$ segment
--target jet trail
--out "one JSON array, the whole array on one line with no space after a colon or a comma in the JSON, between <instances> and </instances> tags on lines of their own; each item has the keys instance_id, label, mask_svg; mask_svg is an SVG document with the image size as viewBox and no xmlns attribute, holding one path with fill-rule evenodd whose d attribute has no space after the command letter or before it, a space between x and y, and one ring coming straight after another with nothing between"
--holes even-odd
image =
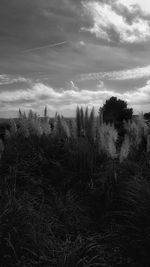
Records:
<instances>
[{"instance_id":1,"label":"jet trail","mask_svg":"<svg viewBox=\"0 0 150 267\"><path fill-rule=\"evenodd\" d=\"M39 50L46 48L50 48L60 46L67 43L67 41L63 41L63 42L51 44L52 45L47 45L33 48L22 51L22 53L26 53L34 51Z\"/></svg>"}]
</instances>

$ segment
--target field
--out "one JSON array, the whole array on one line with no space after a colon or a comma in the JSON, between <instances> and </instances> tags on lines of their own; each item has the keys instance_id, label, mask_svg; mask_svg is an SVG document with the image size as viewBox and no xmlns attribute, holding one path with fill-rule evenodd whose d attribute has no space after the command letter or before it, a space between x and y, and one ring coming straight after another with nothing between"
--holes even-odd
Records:
<instances>
[{"instance_id":1,"label":"field","mask_svg":"<svg viewBox=\"0 0 150 267\"><path fill-rule=\"evenodd\" d=\"M149 233L150 229L150 126L141 116L134 118L123 125L124 133L117 131L113 125L104 123L99 116L95 116L94 111L84 111L78 108L75 119L65 119L57 114L54 119L50 119L45 112L44 118L40 118L31 110L28 115L23 114L20 110L18 120L11 120L5 124L1 122L0 161L0 243L1 267L11 266L30 267L28 266L59 267L102 267L124 267L139 267L150 266L150 237Z\"/></svg>"}]
</instances>

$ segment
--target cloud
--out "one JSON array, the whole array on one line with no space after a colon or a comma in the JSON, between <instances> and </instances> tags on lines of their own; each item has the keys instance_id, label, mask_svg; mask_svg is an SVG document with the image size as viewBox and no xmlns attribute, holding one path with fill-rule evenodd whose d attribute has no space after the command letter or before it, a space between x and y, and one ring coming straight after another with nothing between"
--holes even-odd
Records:
<instances>
[{"instance_id":1,"label":"cloud","mask_svg":"<svg viewBox=\"0 0 150 267\"><path fill-rule=\"evenodd\" d=\"M97 88L103 88L104 86L104 82L100 80L99 79L97 86Z\"/></svg>"},{"instance_id":2,"label":"cloud","mask_svg":"<svg viewBox=\"0 0 150 267\"><path fill-rule=\"evenodd\" d=\"M144 15L141 10L139 6L135 5L129 6L124 6L126 5L121 3L117 0L115 1L108 1L104 2L92 1L82 1L83 8L84 10L84 14L89 17L92 22L90 27L82 27L81 30L89 32L94 35L99 39L103 39L109 42L120 43L137 43L145 41L150 37L150 28L149 21Z\"/></svg>"},{"instance_id":3,"label":"cloud","mask_svg":"<svg viewBox=\"0 0 150 267\"><path fill-rule=\"evenodd\" d=\"M141 10L146 15L150 14L150 2L146 0L119 0L119 3L125 5L128 9L137 8Z\"/></svg>"},{"instance_id":4,"label":"cloud","mask_svg":"<svg viewBox=\"0 0 150 267\"><path fill-rule=\"evenodd\" d=\"M21 101L22 99L22 103L28 101L37 101L43 98L46 99L46 98L50 98L57 101L57 97L58 99L61 95L61 94L57 92L52 88L40 83L36 83L38 84L33 84L31 89L19 90L15 91L2 91L0 94L0 101L3 102L10 102Z\"/></svg>"},{"instance_id":5,"label":"cloud","mask_svg":"<svg viewBox=\"0 0 150 267\"><path fill-rule=\"evenodd\" d=\"M72 81L71 80L69 86L70 84L70 90L77 91L80 89L75 85L76 84Z\"/></svg>"},{"instance_id":6,"label":"cloud","mask_svg":"<svg viewBox=\"0 0 150 267\"><path fill-rule=\"evenodd\" d=\"M149 79L146 83L146 85L144 87L140 88L137 90L131 93L126 93L125 95L127 99L127 101L133 105L139 105L150 104L150 81Z\"/></svg>"},{"instance_id":7,"label":"cloud","mask_svg":"<svg viewBox=\"0 0 150 267\"><path fill-rule=\"evenodd\" d=\"M150 65L143 67L139 67L132 69L125 70L119 71L106 72L92 73L78 75L76 81L96 80L104 79L111 80L122 80L137 79L145 77L150 77Z\"/></svg>"},{"instance_id":8,"label":"cloud","mask_svg":"<svg viewBox=\"0 0 150 267\"><path fill-rule=\"evenodd\" d=\"M8 85L21 82L24 83L31 83L31 80L23 77L22 76L14 75L0 74L0 85Z\"/></svg>"},{"instance_id":9,"label":"cloud","mask_svg":"<svg viewBox=\"0 0 150 267\"><path fill-rule=\"evenodd\" d=\"M7 111L7 109L10 109L18 111L19 108L28 109L36 109L37 113L41 111L45 105L49 105L48 106L52 112L53 110L53 115L57 111L67 116L71 116L75 115L75 109L77 105L88 106L90 109L93 105L98 112L99 107L103 105L104 101L112 96L115 96L126 101L130 106L137 110L137 106L140 111L145 110L146 105L150 105L150 79L143 87L133 91L121 93L115 91L110 89L106 88L102 82L101 85L100 90L93 91L93 90L80 89L76 90L74 83L71 83L73 87L67 90L63 89L59 91L49 86L42 83L37 83L33 84L31 89L22 90L22 91L18 90L14 92L4 91L0 93L0 102L2 106L1 112Z\"/></svg>"},{"instance_id":10,"label":"cloud","mask_svg":"<svg viewBox=\"0 0 150 267\"><path fill-rule=\"evenodd\" d=\"M80 41L79 43L81 46L85 46L85 42L84 41Z\"/></svg>"},{"instance_id":11,"label":"cloud","mask_svg":"<svg viewBox=\"0 0 150 267\"><path fill-rule=\"evenodd\" d=\"M38 53L40 47L48 46L48 44L59 43L65 40L70 39L70 35L78 32L80 28L81 18L80 14L81 12L81 5L79 0L74 1L70 0L53 0L49 1L45 0L25 0L15 0L11 1L5 0L1 0L0 17L0 35L1 41L0 52L3 56L4 52L6 57L12 50L14 56L14 50L17 54L17 52L30 49L35 47ZM4 47L2 53L1 52L1 48L4 44Z\"/></svg>"}]
</instances>

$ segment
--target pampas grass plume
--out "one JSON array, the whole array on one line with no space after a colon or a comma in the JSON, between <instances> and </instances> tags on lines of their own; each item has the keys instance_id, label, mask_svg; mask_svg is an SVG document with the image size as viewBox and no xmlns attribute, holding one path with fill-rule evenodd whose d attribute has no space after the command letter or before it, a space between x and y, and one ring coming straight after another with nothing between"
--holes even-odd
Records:
<instances>
[{"instance_id":1,"label":"pampas grass plume","mask_svg":"<svg viewBox=\"0 0 150 267\"><path fill-rule=\"evenodd\" d=\"M124 162L122 161L124 160L128 157L130 150L130 140L128 135L125 135L124 140L121 147L119 157L120 163Z\"/></svg>"}]
</instances>

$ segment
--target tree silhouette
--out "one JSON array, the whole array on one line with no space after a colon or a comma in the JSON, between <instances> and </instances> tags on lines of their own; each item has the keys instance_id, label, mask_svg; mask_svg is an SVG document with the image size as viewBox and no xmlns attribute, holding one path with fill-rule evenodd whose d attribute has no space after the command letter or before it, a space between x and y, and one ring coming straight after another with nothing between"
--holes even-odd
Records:
<instances>
[{"instance_id":1,"label":"tree silhouette","mask_svg":"<svg viewBox=\"0 0 150 267\"><path fill-rule=\"evenodd\" d=\"M150 121L150 112L144 114L144 118L149 121Z\"/></svg>"},{"instance_id":2,"label":"tree silhouette","mask_svg":"<svg viewBox=\"0 0 150 267\"><path fill-rule=\"evenodd\" d=\"M113 97L109 98L111 99L106 100L106 101L102 108L100 108L100 112L103 114L103 118L104 122L109 123L114 123L117 128L121 128L119 127L121 126L123 121L126 120L126 121L132 118L133 110L132 108L127 108L127 103L124 101L113 96Z\"/></svg>"}]
</instances>

